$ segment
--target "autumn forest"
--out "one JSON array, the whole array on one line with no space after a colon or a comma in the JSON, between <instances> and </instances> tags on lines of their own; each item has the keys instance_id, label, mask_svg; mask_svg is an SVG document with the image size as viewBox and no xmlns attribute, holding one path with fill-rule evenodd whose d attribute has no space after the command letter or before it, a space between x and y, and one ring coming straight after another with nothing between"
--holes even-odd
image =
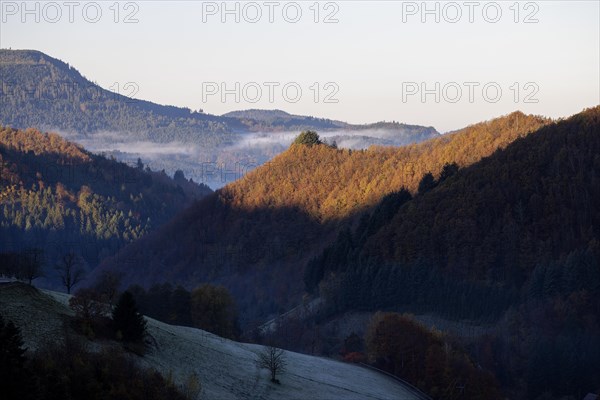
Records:
<instances>
[{"instance_id":1,"label":"autumn forest","mask_svg":"<svg viewBox=\"0 0 600 400\"><path fill-rule=\"evenodd\" d=\"M25 98L27 83L52 82L57 73L83 85L89 82L71 66L37 52L14 53L2 49L0 55L22 86L0 114L0 394L14 398L206 399L202 387L212 387L200 370L184 376L179 370L158 372L148 366L167 364L160 352L172 353L185 342L207 351L210 340L218 340L217 353L248 346L258 372L247 379L258 383L265 369L269 369L268 394L291 389L291 376L300 376L294 361L304 357L325 358L388 378L416 399L449 400L579 400L600 393L600 106L593 106L567 118L556 119L515 111L441 135L430 127L383 122L362 127L338 121L265 110L236 111L220 116L142 101L129 105L125 99L99 90L90 103L81 91L73 104L59 89L56 102L38 104ZM266 135L294 131L292 144L225 185L213 190L180 170L152 169L141 156L134 164L100 151L94 151L47 126L84 131L93 139L106 125L131 132L144 131L143 140L160 139L161 146L177 140L214 150L239 139L238 134L259 131ZM323 134L343 127L348 135L379 128L401 133L404 145L383 145L377 140L364 148L345 148ZM54 323L60 339L42 346L31 338ZM40 311L49 317L39 329L28 313ZM157 331L186 338L166 346ZM216 372L226 377L230 369L214 361ZM50 317L60 307L60 324ZM239 389L241 399L256 395ZM238 386L217 384L234 393Z\"/></svg>"}]
</instances>

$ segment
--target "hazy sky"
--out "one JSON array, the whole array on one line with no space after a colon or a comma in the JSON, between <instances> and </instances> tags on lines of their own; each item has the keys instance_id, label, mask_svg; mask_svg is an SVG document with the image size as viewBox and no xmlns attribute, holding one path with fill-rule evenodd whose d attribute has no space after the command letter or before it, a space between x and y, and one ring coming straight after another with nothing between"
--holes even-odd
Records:
<instances>
[{"instance_id":1,"label":"hazy sky","mask_svg":"<svg viewBox=\"0 0 600 400\"><path fill-rule=\"evenodd\" d=\"M85 76L103 86L142 99L199 109L215 114L246 108L276 108L295 113L363 123L382 120L431 125L442 132L518 110L555 117L569 115L600 103L600 1L582 1L486 2L327 1L205 2L200 1L68 2L1 2L0 47L18 49L37 49L73 65Z\"/></svg>"}]
</instances>

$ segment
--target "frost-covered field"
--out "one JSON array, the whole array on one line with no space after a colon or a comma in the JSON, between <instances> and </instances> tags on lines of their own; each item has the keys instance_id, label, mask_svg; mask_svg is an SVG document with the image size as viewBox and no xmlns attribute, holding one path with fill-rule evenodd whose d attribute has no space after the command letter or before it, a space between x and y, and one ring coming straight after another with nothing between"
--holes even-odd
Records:
<instances>
[{"instance_id":1,"label":"frost-covered field","mask_svg":"<svg viewBox=\"0 0 600 400\"><path fill-rule=\"evenodd\" d=\"M7 319L15 323L21 330L25 345L31 352L42 347L48 342L55 341L57 337L62 337L68 316L72 314L70 309L54 301L43 293L24 284L5 281L0 284L0 313Z\"/></svg>"},{"instance_id":2,"label":"frost-covered field","mask_svg":"<svg viewBox=\"0 0 600 400\"><path fill-rule=\"evenodd\" d=\"M415 399L412 394L395 380L355 365L286 351L287 371L279 377L281 385L271 383L268 371L257 367L255 361L263 346L244 344L227 340L194 328L174 326L148 319L149 334L156 340L156 348L146 356L144 362L166 374L170 371L180 379L196 371L200 378L203 388L203 398L212 399L384 399Z\"/></svg>"},{"instance_id":3,"label":"frost-covered field","mask_svg":"<svg viewBox=\"0 0 600 400\"><path fill-rule=\"evenodd\" d=\"M147 355L138 358L142 365L156 369L165 375L171 374L177 382L181 382L191 374L196 373L202 385L201 399L321 399L325 400L352 399L418 399L409 390L393 379L362 367L333 360L290 352L286 352L287 370L279 378L281 384L270 383L269 371L256 366L257 355L264 347L257 345L245 344L227 340L198 329L170 325L148 318L148 333L153 344ZM65 316L71 314L67 307L68 295L44 290L47 295L8 284L0 284L0 304L3 313L23 328L23 334L28 346L34 348L40 345L40 341L59 335Z\"/></svg>"}]
</instances>

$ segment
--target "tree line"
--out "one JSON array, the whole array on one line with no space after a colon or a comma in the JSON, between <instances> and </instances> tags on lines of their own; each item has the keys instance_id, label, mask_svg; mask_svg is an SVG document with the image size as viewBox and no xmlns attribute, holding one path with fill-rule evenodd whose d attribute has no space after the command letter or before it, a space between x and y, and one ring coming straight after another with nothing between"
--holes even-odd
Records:
<instances>
[{"instance_id":1,"label":"tree line","mask_svg":"<svg viewBox=\"0 0 600 400\"><path fill-rule=\"evenodd\" d=\"M195 327L226 338L235 339L239 337L240 331L237 306L231 294L225 287L208 284L201 285L190 291L180 286L176 286L167 283L154 285L147 290L137 284L128 288L143 314L156 319L170 324Z\"/></svg>"}]
</instances>

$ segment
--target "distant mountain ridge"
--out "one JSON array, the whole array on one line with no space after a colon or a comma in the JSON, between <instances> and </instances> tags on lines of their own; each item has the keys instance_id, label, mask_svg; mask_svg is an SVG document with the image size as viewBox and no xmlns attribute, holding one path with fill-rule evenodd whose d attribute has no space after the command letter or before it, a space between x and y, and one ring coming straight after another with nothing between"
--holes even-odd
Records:
<instances>
[{"instance_id":1,"label":"distant mountain ridge","mask_svg":"<svg viewBox=\"0 0 600 400\"><path fill-rule=\"evenodd\" d=\"M134 162L140 157L155 170L163 170L172 175L177 169L197 181L220 187L242 174L236 172L222 182L207 180L205 169L230 171L236 169L249 170L265 162L285 149L291 142L290 135L297 135L300 131L310 129L335 136L339 147L366 148L373 144L398 146L417 142L439 136L435 128L412 125L383 123L359 125L308 116L292 115L280 110L254 110L236 111L219 116L183 107L161 105L135 98L136 82L122 82L119 86L120 94L109 91L88 80L69 64L35 50L14 50L0 49L0 125L21 129L34 128L46 131L54 131L83 145L92 152L105 152L121 161ZM361 138L352 139L355 134Z\"/></svg>"},{"instance_id":2,"label":"distant mountain ridge","mask_svg":"<svg viewBox=\"0 0 600 400\"><path fill-rule=\"evenodd\" d=\"M282 110L276 109L272 110L256 109L248 109L246 110L242 110L229 112L222 115L223 117L234 118L242 120L252 120L260 122L272 123L274 122L297 121L297 122L304 121L315 121L321 123L322 125L314 127L327 128L341 128L349 125L341 121L317 118L291 114Z\"/></svg>"},{"instance_id":3,"label":"distant mountain ridge","mask_svg":"<svg viewBox=\"0 0 600 400\"><path fill-rule=\"evenodd\" d=\"M353 125L344 122L306 116L293 115L281 110L247 110L230 112L220 116L208 114L183 107L162 105L129 97L106 90L85 78L73 66L35 50L14 50L0 49L0 71L2 75L1 97L3 109L0 113L0 125L18 128L36 127L42 129L53 129L72 130L82 134L87 134L99 131L131 131L140 137L163 143L174 139L214 144L231 143L235 133L251 132L263 127L273 131L281 131L287 129L367 129L371 125ZM437 134L433 128L425 128L428 133ZM53 115L52 112L60 112L67 115ZM403 127L422 128L404 124Z\"/></svg>"},{"instance_id":4,"label":"distant mountain ridge","mask_svg":"<svg viewBox=\"0 0 600 400\"><path fill-rule=\"evenodd\" d=\"M317 130L322 134L327 132L327 137L330 142L334 141L341 147L357 149L367 148L371 145L377 145L398 146L408 144L412 142L418 142L436 137L440 134L432 127L426 127L395 122L387 122L383 121L369 124L352 124L341 121L319 118L308 116L293 115L281 110L270 110L251 109L230 112L222 115L226 117L240 119L251 131L267 132L271 131L276 132L281 130L298 131L305 129ZM353 144L348 145L349 141Z\"/></svg>"},{"instance_id":5,"label":"distant mountain ridge","mask_svg":"<svg viewBox=\"0 0 600 400\"><path fill-rule=\"evenodd\" d=\"M28 50L0 50L0 70L2 77L2 109L0 116L0 125L24 129L30 127L48 130L56 129L84 134L108 131L118 131L135 133L137 139L147 139L158 142L177 140L185 142L196 141L205 144L227 143L229 134L244 127L235 120L192 111L185 108L160 105L146 101L134 99L104 89L84 78L76 69L61 61L38 51Z\"/></svg>"}]
</instances>

